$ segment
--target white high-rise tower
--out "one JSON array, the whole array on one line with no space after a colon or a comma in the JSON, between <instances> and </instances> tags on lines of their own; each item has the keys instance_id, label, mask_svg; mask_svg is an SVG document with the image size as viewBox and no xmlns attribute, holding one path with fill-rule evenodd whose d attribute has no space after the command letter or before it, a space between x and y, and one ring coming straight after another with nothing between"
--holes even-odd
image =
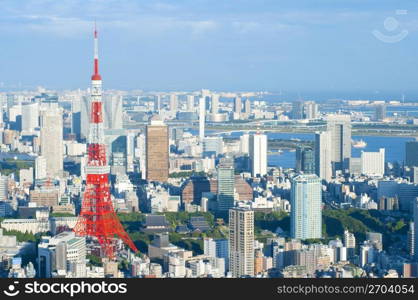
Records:
<instances>
[{"instance_id":1,"label":"white high-rise tower","mask_svg":"<svg viewBox=\"0 0 418 300\"><path fill-rule=\"evenodd\" d=\"M255 177L259 176L261 177L267 174L267 137L265 134L257 133L250 136L249 149L249 153L251 161L251 168L252 176Z\"/></svg>"}]
</instances>

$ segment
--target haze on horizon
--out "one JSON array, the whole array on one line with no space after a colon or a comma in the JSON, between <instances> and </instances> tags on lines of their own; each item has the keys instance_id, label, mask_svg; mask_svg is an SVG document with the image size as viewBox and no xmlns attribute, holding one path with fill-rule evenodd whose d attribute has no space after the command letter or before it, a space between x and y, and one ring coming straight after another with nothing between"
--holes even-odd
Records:
<instances>
[{"instance_id":1,"label":"haze on horizon","mask_svg":"<svg viewBox=\"0 0 418 300\"><path fill-rule=\"evenodd\" d=\"M308 91L327 92L347 91L373 94L386 91L397 95L417 91L418 63L418 1L406 0L401 3L387 0L316 1L302 0L296 4L289 0L238 0L234 1L184 0L173 1L93 0L27 0L23 1L3 0L0 15L0 37L2 44L0 51L0 79L2 91L19 87L28 88L40 85L57 89L87 87L92 70L93 41L92 34L95 19L99 28L100 66L105 88L157 90L188 90L204 88L216 90L247 90L294 91L302 94ZM407 36L395 43L384 42L373 35L375 29L388 36L396 35L406 30ZM398 22L396 29L384 21L391 17Z\"/></svg>"}]
</instances>

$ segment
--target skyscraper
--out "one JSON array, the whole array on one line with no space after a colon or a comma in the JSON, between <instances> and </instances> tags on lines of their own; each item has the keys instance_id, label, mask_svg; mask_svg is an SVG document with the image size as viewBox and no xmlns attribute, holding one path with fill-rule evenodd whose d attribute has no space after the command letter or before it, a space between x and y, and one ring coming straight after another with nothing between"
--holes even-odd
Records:
<instances>
[{"instance_id":1,"label":"skyscraper","mask_svg":"<svg viewBox=\"0 0 418 300\"><path fill-rule=\"evenodd\" d=\"M154 111L158 113L160 113L161 107L161 97L160 95L156 95L154 98Z\"/></svg>"},{"instance_id":2,"label":"skyscraper","mask_svg":"<svg viewBox=\"0 0 418 300\"><path fill-rule=\"evenodd\" d=\"M304 102L303 110L304 118L307 119L316 119L318 116L318 104L317 104L313 101L308 101Z\"/></svg>"},{"instance_id":3,"label":"skyscraper","mask_svg":"<svg viewBox=\"0 0 418 300\"><path fill-rule=\"evenodd\" d=\"M201 97L200 99L199 97L199 138L201 142L202 142L205 136L205 120L206 106L206 102L205 98Z\"/></svg>"},{"instance_id":4,"label":"skyscraper","mask_svg":"<svg viewBox=\"0 0 418 300\"><path fill-rule=\"evenodd\" d=\"M234 169L232 166L224 165L219 165L217 170L218 192L217 196L218 210L221 211L226 211L234 206L234 186L235 182L234 175Z\"/></svg>"},{"instance_id":5,"label":"skyscraper","mask_svg":"<svg viewBox=\"0 0 418 300\"><path fill-rule=\"evenodd\" d=\"M249 154L249 145L250 135L248 133L244 133L240 138L240 152L243 154Z\"/></svg>"},{"instance_id":6,"label":"skyscraper","mask_svg":"<svg viewBox=\"0 0 418 300\"><path fill-rule=\"evenodd\" d=\"M301 171L305 174L315 174L315 154L313 149L309 147L298 147L296 151L296 172L300 173Z\"/></svg>"},{"instance_id":7,"label":"skyscraper","mask_svg":"<svg viewBox=\"0 0 418 300\"><path fill-rule=\"evenodd\" d=\"M327 130L330 134L331 144L331 160L333 167L333 172L340 171L344 172L349 169L349 160L351 156L351 115L335 114L337 115L327 115Z\"/></svg>"},{"instance_id":8,"label":"skyscraper","mask_svg":"<svg viewBox=\"0 0 418 300\"><path fill-rule=\"evenodd\" d=\"M38 103L30 103L22 105L22 131L27 132L33 132L35 128L39 127L39 107Z\"/></svg>"},{"instance_id":9,"label":"skyscraper","mask_svg":"<svg viewBox=\"0 0 418 300\"><path fill-rule=\"evenodd\" d=\"M247 116L248 118L251 113L251 102L249 98L248 97L245 101L244 106L244 111Z\"/></svg>"},{"instance_id":10,"label":"skyscraper","mask_svg":"<svg viewBox=\"0 0 418 300\"><path fill-rule=\"evenodd\" d=\"M104 129L123 129L123 97L120 95L113 95L109 94L105 95L103 104L104 106Z\"/></svg>"},{"instance_id":11,"label":"skyscraper","mask_svg":"<svg viewBox=\"0 0 418 300\"><path fill-rule=\"evenodd\" d=\"M331 135L327 132L315 133L315 174L325 181L330 181L332 177L331 151Z\"/></svg>"},{"instance_id":12,"label":"skyscraper","mask_svg":"<svg viewBox=\"0 0 418 300\"><path fill-rule=\"evenodd\" d=\"M378 152L367 152L363 151L361 154L361 162L362 174L370 176L378 176L383 177L383 176L385 172L385 150L384 148L380 148Z\"/></svg>"},{"instance_id":13,"label":"skyscraper","mask_svg":"<svg viewBox=\"0 0 418 300\"><path fill-rule=\"evenodd\" d=\"M41 130L40 134L41 146L41 155L47 158L46 163L46 172L48 177L55 177L63 175L63 126L62 109L53 104L46 104L41 111Z\"/></svg>"},{"instance_id":14,"label":"skyscraper","mask_svg":"<svg viewBox=\"0 0 418 300\"><path fill-rule=\"evenodd\" d=\"M259 176L261 177L267 174L267 137L265 134L257 133L250 136L249 149L249 153L251 161L251 168L252 176L255 177Z\"/></svg>"},{"instance_id":15,"label":"skyscraper","mask_svg":"<svg viewBox=\"0 0 418 300\"><path fill-rule=\"evenodd\" d=\"M242 110L242 101L240 97L235 97L234 100L234 119L240 119L241 114Z\"/></svg>"},{"instance_id":16,"label":"skyscraper","mask_svg":"<svg viewBox=\"0 0 418 300\"><path fill-rule=\"evenodd\" d=\"M194 104L195 96L193 95L187 95L187 109L190 113L191 112L195 111Z\"/></svg>"},{"instance_id":17,"label":"skyscraper","mask_svg":"<svg viewBox=\"0 0 418 300\"><path fill-rule=\"evenodd\" d=\"M302 174L292 178L291 193L291 237L301 239L314 239L322 237L322 212L321 208L322 200L322 189L321 180L316 175L310 174Z\"/></svg>"},{"instance_id":18,"label":"skyscraper","mask_svg":"<svg viewBox=\"0 0 418 300\"><path fill-rule=\"evenodd\" d=\"M211 99L211 114L217 114L219 111L219 94L212 94Z\"/></svg>"},{"instance_id":19,"label":"skyscraper","mask_svg":"<svg viewBox=\"0 0 418 300\"><path fill-rule=\"evenodd\" d=\"M47 159L43 156L37 156L35 160L35 179L45 179L47 176L46 169L47 171Z\"/></svg>"},{"instance_id":20,"label":"skyscraper","mask_svg":"<svg viewBox=\"0 0 418 300\"><path fill-rule=\"evenodd\" d=\"M164 124L164 123L158 115L152 117L150 123L146 128L146 177L147 181L152 181L167 182L169 173L169 137L168 126Z\"/></svg>"},{"instance_id":21,"label":"skyscraper","mask_svg":"<svg viewBox=\"0 0 418 300\"><path fill-rule=\"evenodd\" d=\"M418 197L414 199L413 206L413 213L414 229L413 228L414 235L414 239L413 237L414 243L414 253L415 261L418 261Z\"/></svg>"},{"instance_id":22,"label":"skyscraper","mask_svg":"<svg viewBox=\"0 0 418 300\"><path fill-rule=\"evenodd\" d=\"M302 119L304 118L303 103L304 105L303 101L297 100L299 101L296 101L292 102L291 118L294 119Z\"/></svg>"},{"instance_id":23,"label":"skyscraper","mask_svg":"<svg viewBox=\"0 0 418 300\"><path fill-rule=\"evenodd\" d=\"M170 100L169 105L170 111L175 112L176 112L178 108L177 95L173 94L170 94Z\"/></svg>"},{"instance_id":24,"label":"skyscraper","mask_svg":"<svg viewBox=\"0 0 418 300\"><path fill-rule=\"evenodd\" d=\"M247 208L234 208L229 210L229 256L229 269L233 277L252 276L254 275L254 212Z\"/></svg>"},{"instance_id":25,"label":"skyscraper","mask_svg":"<svg viewBox=\"0 0 418 300\"><path fill-rule=\"evenodd\" d=\"M354 234L350 232L347 229L346 231L345 229L343 238L344 246L347 250L347 255L348 259L352 258L355 255L356 241Z\"/></svg>"},{"instance_id":26,"label":"skyscraper","mask_svg":"<svg viewBox=\"0 0 418 300\"><path fill-rule=\"evenodd\" d=\"M417 140L415 141L410 141L406 142L405 147L405 156L406 154L405 162L406 166L412 167L414 166L418 166L418 142Z\"/></svg>"},{"instance_id":27,"label":"skyscraper","mask_svg":"<svg viewBox=\"0 0 418 300\"><path fill-rule=\"evenodd\" d=\"M385 119L386 117L386 105L384 104L378 104L375 108L375 113L374 117L376 121L381 121Z\"/></svg>"}]
</instances>

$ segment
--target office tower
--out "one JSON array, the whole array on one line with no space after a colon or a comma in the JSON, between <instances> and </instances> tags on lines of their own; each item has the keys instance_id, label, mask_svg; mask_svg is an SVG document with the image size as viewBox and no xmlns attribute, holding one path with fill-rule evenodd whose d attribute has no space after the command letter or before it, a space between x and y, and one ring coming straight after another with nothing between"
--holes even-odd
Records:
<instances>
[{"instance_id":1,"label":"office tower","mask_svg":"<svg viewBox=\"0 0 418 300\"><path fill-rule=\"evenodd\" d=\"M8 199L8 188L9 178L6 176L0 174L0 201L7 201Z\"/></svg>"},{"instance_id":2,"label":"office tower","mask_svg":"<svg viewBox=\"0 0 418 300\"><path fill-rule=\"evenodd\" d=\"M229 243L228 239L222 239L204 238L204 255L215 258L224 258L225 268L223 269L227 270L229 267Z\"/></svg>"},{"instance_id":3,"label":"office tower","mask_svg":"<svg viewBox=\"0 0 418 300\"><path fill-rule=\"evenodd\" d=\"M154 111L158 113L160 113L161 107L161 97L160 95L156 95L154 98Z\"/></svg>"},{"instance_id":4,"label":"office tower","mask_svg":"<svg viewBox=\"0 0 418 300\"><path fill-rule=\"evenodd\" d=\"M103 119L104 123L104 129L123 129L123 97L120 95L105 95L103 105L104 111L104 115Z\"/></svg>"},{"instance_id":5,"label":"office tower","mask_svg":"<svg viewBox=\"0 0 418 300\"><path fill-rule=\"evenodd\" d=\"M35 160L35 179L39 180L41 179L45 179L47 176L47 161L46 157L42 156L38 156Z\"/></svg>"},{"instance_id":6,"label":"office tower","mask_svg":"<svg viewBox=\"0 0 418 300\"><path fill-rule=\"evenodd\" d=\"M229 210L229 269L233 277L254 276L254 212L247 208L234 208Z\"/></svg>"},{"instance_id":7,"label":"office tower","mask_svg":"<svg viewBox=\"0 0 418 300\"><path fill-rule=\"evenodd\" d=\"M410 222L409 226L408 235L408 247L409 255L412 257L416 256L415 255L415 227L414 222Z\"/></svg>"},{"instance_id":8,"label":"office tower","mask_svg":"<svg viewBox=\"0 0 418 300\"><path fill-rule=\"evenodd\" d=\"M219 111L219 95L217 94L212 94L211 101L211 114L217 114Z\"/></svg>"},{"instance_id":9,"label":"office tower","mask_svg":"<svg viewBox=\"0 0 418 300\"><path fill-rule=\"evenodd\" d=\"M169 107L171 112L177 112L178 106L177 95L173 94L170 94L169 103Z\"/></svg>"},{"instance_id":10,"label":"office tower","mask_svg":"<svg viewBox=\"0 0 418 300\"><path fill-rule=\"evenodd\" d=\"M100 245L103 255L114 260L115 257L115 238L118 237L124 241L133 251L138 252L133 242L122 226L113 208L110 194L109 177L110 168L106 156L106 150L103 127L102 96L102 81L99 73L98 44L97 32L95 29L94 34L94 73L91 78L92 83L91 94L91 113L88 142L88 155L87 166L85 167L86 177L86 185L81 210L74 231L79 236L88 236L96 239Z\"/></svg>"},{"instance_id":11,"label":"office tower","mask_svg":"<svg viewBox=\"0 0 418 300\"><path fill-rule=\"evenodd\" d=\"M303 117L306 119L316 119L318 116L318 105L313 101L305 101L303 105Z\"/></svg>"},{"instance_id":12,"label":"office tower","mask_svg":"<svg viewBox=\"0 0 418 300\"><path fill-rule=\"evenodd\" d=\"M249 145L250 135L248 133L244 133L240 138L240 153L245 154L249 154Z\"/></svg>"},{"instance_id":13,"label":"office tower","mask_svg":"<svg viewBox=\"0 0 418 300\"><path fill-rule=\"evenodd\" d=\"M135 157L139 159L139 164L141 175L141 179L147 180L146 179L146 135L141 133L141 134L137 136L136 141Z\"/></svg>"},{"instance_id":14,"label":"office tower","mask_svg":"<svg viewBox=\"0 0 418 300\"><path fill-rule=\"evenodd\" d=\"M161 119L157 114L151 118L150 123L146 128L146 180L150 181L167 182L169 173L169 136L168 127Z\"/></svg>"},{"instance_id":15,"label":"office tower","mask_svg":"<svg viewBox=\"0 0 418 300\"><path fill-rule=\"evenodd\" d=\"M78 96L74 97L71 103L71 133L75 135L78 140L81 138L81 108L82 96L80 95L76 95Z\"/></svg>"},{"instance_id":16,"label":"office tower","mask_svg":"<svg viewBox=\"0 0 418 300\"><path fill-rule=\"evenodd\" d=\"M195 100L195 96L193 95L188 95L186 96L187 100L187 111L191 112L195 111L195 106L194 108L195 104L194 102Z\"/></svg>"},{"instance_id":17,"label":"office tower","mask_svg":"<svg viewBox=\"0 0 418 300\"><path fill-rule=\"evenodd\" d=\"M85 266L86 256L86 241L84 237L76 237L74 232L65 231L53 237L44 236L38 246L38 273L40 278L49 278L54 276L65 277L79 278L86 277L86 270ZM70 267L78 264L78 268L72 268Z\"/></svg>"},{"instance_id":18,"label":"office tower","mask_svg":"<svg viewBox=\"0 0 418 300\"><path fill-rule=\"evenodd\" d=\"M384 104L378 104L375 108L375 112L374 119L377 121L383 121L386 117L386 105Z\"/></svg>"},{"instance_id":19,"label":"office tower","mask_svg":"<svg viewBox=\"0 0 418 300\"><path fill-rule=\"evenodd\" d=\"M333 170L334 174L338 171L344 172L349 169L349 160L351 156L351 115L336 114L338 115L327 115L327 130L330 134L331 144L331 161L333 166Z\"/></svg>"},{"instance_id":20,"label":"office tower","mask_svg":"<svg viewBox=\"0 0 418 300\"><path fill-rule=\"evenodd\" d=\"M418 166L414 166L413 168L412 166L411 176L412 174L412 180L411 180L414 184L418 184Z\"/></svg>"},{"instance_id":21,"label":"office tower","mask_svg":"<svg viewBox=\"0 0 418 300\"><path fill-rule=\"evenodd\" d=\"M62 109L52 104L46 104L41 111L41 128L40 135L41 155L47 158L46 163L46 169L47 177L59 177L63 175L63 124Z\"/></svg>"},{"instance_id":22,"label":"office tower","mask_svg":"<svg viewBox=\"0 0 418 300\"><path fill-rule=\"evenodd\" d=\"M406 163L405 161L406 166L412 167L414 166L418 166L418 142L417 140L415 141L410 141L406 142L405 147L405 156Z\"/></svg>"},{"instance_id":23,"label":"office tower","mask_svg":"<svg viewBox=\"0 0 418 300\"><path fill-rule=\"evenodd\" d=\"M249 154L251 162L251 168L252 176L255 177L259 176L261 177L267 174L267 135L259 133L250 136L249 145Z\"/></svg>"},{"instance_id":24,"label":"office tower","mask_svg":"<svg viewBox=\"0 0 418 300\"><path fill-rule=\"evenodd\" d=\"M361 164L362 174L369 176L378 176L383 177L383 176L385 172L385 150L384 148L380 148L378 152L368 152L362 151L361 156Z\"/></svg>"},{"instance_id":25,"label":"office tower","mask_svg":"<svg viewBox=\"0 0 418 300\"><path fill-rule=\"evenodd\" d=\"M224 165L219 165L217 171L218 191L217 195L218 209L220 211L226 211L234 206L234 185L235 181L234 176L234 169L232 166Z\"/></svg>"},{"instance_id":26,"label":"office tower","mask_svg":"<svg viewBox=\"0 0 418 300\"><path fill-rule=\"evenodd\" d=\"M418 261L418 197L414 199L413 206L413 212L414 230L413 228L414 234L414 239L413 237L414 243L414 255L415 261Z\"/></svg>"},{"instance_id":27,"label":"office tower","mask_svg":"<svg viewBox=\"0 0 418 300\"><path fill-rule=\"evenodd\" d=\"M205 98L201 97L200 99L199 97L199 138L202 142L205 136L205 119L206 107Z\"/></svg>"},{"instance_id":28,"label":"office tower","mask_svg":"<svg viewBox=\"0 0 418 300\"><path fill-rule=\"evenodd\" d=\"M38 103L30 103L22 105L22 131L27 132L33 132L35 128L39 127L39 107Z\"/></svg>"},{"instance_id":29,"label":"office tower","mask_svg":"<svg viewBox=\"0 0 418 300\"><path fill-rule=\"evenodd\" d=\"M302 172L305 174L315 174L315 153L313 149L309 147L298 147L296 151L296 172L300 173Z\"/></svg>"},{"instance_id":30,"label":"office tower","mask_svg":"<svg viewBox=\"0 0 418 300\"><path fill-rule=\"evenodd\" d=\"M304 117L304 102L299 100L297 101L292 102L291 118L294 119L303 119Z\"/></svg>"},{"instance_id":31,"label":"office tower","mask_svg":"<svg viewBox=\"0 0 418 300\"><path fill-rule=\"evenodd\" d=\"M347 256L349 260L351 258L355 255L356 241L354 234L350 232L347 230L345 230L344 233L343 239L344 245L347 250Z\"/></svg>"},{"instance_id":32,"label":"office tower","mask_svg":"<svg viewBox=\"0 0 418 300\"><path fill-rule=\"evenodd\" d=\"M245 101L244 106L244 111L247 116L248 118L251 113L251 102L249 98L248 97Z\"/></svg>"},{"instance_id":33,"label":"office tower","mask_svg":"<svg viewBox=\"0 0 418 300\"><path fill-rule=\"evenodd\" d=\"M315 158L315 174L321 178L321 179L326 181L330 181L332 177L331 149L331 135L327 132L315 133L315 152L314 150Z\"/></svg>"},{"instance_id":34,"label":"office tower","mask_svg":"<svg viewBox=\"0 0 418 300\"><path fill-rule=\"evenodd\" d=\"M240 119L241 114L242 110L242 101L240 97L235 97L234 100L234 119Z\"/></svg>"},{"instance_id":35,"label":"office tower","mask_svg":"<svg viewBox=\"0 0 418 300\"><path fill-rule=\"evenodd\" d=\"M301 174L303 175L298 175L292 179L291 192L291 237L301 239L314 239L322 237L322 212L321 208L322 202L322 187L320 178L313 174Z\"/></svg>"}]
</instances>

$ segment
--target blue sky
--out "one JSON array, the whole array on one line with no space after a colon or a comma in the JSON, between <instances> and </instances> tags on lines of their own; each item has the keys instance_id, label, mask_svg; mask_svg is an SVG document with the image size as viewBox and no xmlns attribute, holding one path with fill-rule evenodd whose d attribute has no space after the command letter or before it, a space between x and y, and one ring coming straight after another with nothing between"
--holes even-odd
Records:
<instances>
[{"instance_id":1,"label":"blue sky","mask_svg":"<svg viewBox=\"0 0 418 300\"><path fill-rule=\"evenodd\" d=\"M353 95L364 91L372 93L389 92L396 94L418 91L418 2L407 0L400 1L378 0L316 0L181 0L177 1L85 0L0 0L0 81L5 89L20 84L24 87L43 86L62 89L67 88L88 87L92 66L92 31L95 18L99 26L101 71L106 88L157 90L190 90L202 88L217 90L245 90L294 91L304 94L308 91L325 92L349 91ZM397 43L386 43L374 36L372 30L379 30L385 37L407 32L407 36ZM391 17L396 19L398 27L390 27L384 21ZM402 13L396 10L407 10Z\"/></svg>"}]
</instances>

